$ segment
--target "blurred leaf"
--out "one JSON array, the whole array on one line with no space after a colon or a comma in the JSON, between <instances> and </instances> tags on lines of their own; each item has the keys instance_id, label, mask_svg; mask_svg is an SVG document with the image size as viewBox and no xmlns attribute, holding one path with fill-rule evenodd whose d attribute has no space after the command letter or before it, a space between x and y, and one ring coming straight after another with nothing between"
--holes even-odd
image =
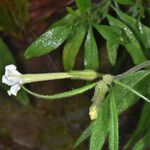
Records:
<instances>
[{"instance_id":1,"label":"blurred leaf","mask_svg":"<svg viewBox=\"0 0 150 150\"><path fill-rule=\"evenodd\" d=\"M74 13L76 15L68 14L66 16L61 19L57 21L53 24L51 25L49 29L51 29L55 27L67 25L69 26L70 24L70 26L73 25L74 21L79 17L81 13L80 14L79 10L75 10Z\"/></svg>"},{"instance_id":2,"label":"blurred leaf","mask_svg":"<svg viewBox=\"0 0 150 150\"><path fill-rule=\"evenodd\" d=\"M106 44L106 48L109 60L112 65L115 65L116 64L117 54L118 49L119 45L116 43L107 41Z\"/></svg>"},{"instance_id":3,"label":"blurred leaf","mask_svg":"<svg viewBox=\"0 0 150 150\"><path fill-rule=\"evenodd\" d=\"M6 33L11 35L14 36L16 37L14 38L19 38L23 36L23 32L27 31L26 30L26 26L28 22L29 17L28 16L28 7L29 1L27 0L21 0L23 1L17 0L12 1L6 0L1 0L0 3L0 29Z\"/></svg>"},{"instance_id":4,"label":"blurred leaf","mask_svg":"<svg viewBox=\"0 0 150 150\"><path fill-rule=\"evenodd\" d=\"M8 33L13 34L15 34L13 32L15 31L13 31L15 27L14 26L13 20L12 17L9 12L5 6L1 4L0 7L0 24L1 30L2 30Z\"/></svg>"},{"instance_id":5,"label":"blurred leaf","mask_svg":"<svg viewBox=\"0 0 150 150\"><path fill-rule=\"evenodd\" d=\"M134 145L133 150L143 150L149 147L150 145L150 132L149 132L144 135L146 136L144 136Z\"/></svg>"},{"instance_id":6,"label":"blurred leaf","mask_svg":"<svg viewBox=\"0 0 150 150\"><path fill-rule=\"evenodd\" d=\"M119 136L118 121L118 115L116 103L114 96L114 94L115 93L111 92L110 101L110 118L109 133L109 150L118 150L119 142Z\"/></svg>"},{"instance_id":7,"label":"blurred leaf","mask_svg":"<svg viewBox=\"0 0 150 150\"><path fill-rule=\"evenodd\" d=\"M139 64L147 60L146 57L145 57L140 45L139 44L133 33L126 24L119 20L109 15L107 15L107 17L109 21L110 24L117 27L122 29L127 34L125 35L129 38L130 42L126 43L123 44L123 45L128 51L132 58L134 63L137 64Z\"/></svg>"},{"instance_id":8,"label":"blurred leaf","mask_svg":"<svg viewBox=\"0 0 150 150\"><path fill-rule=\"evenodd\" d=\"M110 96L109 98L105 99L103 103L101 105L99 110L97 119L96 119L92 128L91 138L90 139L90 150L100 150L102 147L105 141L105 139L107 136L109 129L109 100Z\"/></svg>"},{"instance_id":9,"label":"blurred leaf","mask_svg":"<svg viewBox=\"0 0 150 150\"><path fill-rule=\"evenodd\" d=\"M97 45L94 37L92 28L90 26L90 28L87 35L85 43L84 56L84 64L86 69L90 69L97 70L99 68L99 64L98 51Z\"/></svg>"},{"instance_id":10,"label":"blurred leaf","mask_svg":"<svg viewBox=\"0 0 150 150\"><path fill-rule=\"evenodd\" d=\"M71 15L74 16L76 16L76 14L72 7L66 7L67 12Z\"/></svg>"},{"instance_id":11,"label":"blurred leaf","mask_svg":"<svg viewBox=\"0 0 150 150\"><path fill-rule=\"evenodd\" d=\"M130 146L134 145L136 141L146 134L146 133L150 132L150 116L149 118L150 114L150 104L146 103L145 103L142 110L139 121L137 127L134 132L127 144L125 145L124 149L126 149Z\"/></svg>"},{"instance_id":12,"label":"blurred leaf","mask_svg":"<svg viewBox=\"0 0 150 150\"><path fill-rule=\"evenodd\" d=\"M79 145L91 135L92 130L94 123L93 121L89 126L85 129L77 140L74 146L75 148Z\"/></svg>"},{"instance_id":13,"label":"blurred leaf","mask_svg":"<svg viewBox=\"0 0 150 150\"><path fill-rule=\"evenodd\" d=\"M8 48L4 42L3 43L2 39L0 39L0 76L2 79L3 74L4 76L5 66L11 64L16 64L14 59ZM26 94L27 93L24 93L21 89L20 92L17 94L19 95L14 98L18 100L16 101L18 101L22 104L26 106L27 105L29 104L29 100ZM9 89L8 88L8 87L3 84L2 83L1 81L0 83L0 87L5 90Z\"/></svg>"},{"instance_id":14,"label":"blurred leaf","mask_svg":"<svg viewBox=\"0 0 150 150\"><path fill-rule=\"evenodd\" d=\"M131 0L116 0L117 2L121 4L128 5L133 4L133 1Z\"/></svg>"},{"instance_id":15,"label":"blurred leaf","mask_svg":"<svg viewBox=\"0 0 150 150\"><path fill-rule=\"evenodd\" d=\"M71 30L71 27L67 26L57 26L59 27L55 27L49 30L42 35L26 49L25 56L26 58L30 58L40 56L48 53L59 47L66 39L68 36Z\"/></svg>"},{"instance_id":16,"label":"blurred leaf","mask_svg":"<svg viewBox=\"0 0 150 150\"><path fill-rule=\"evenodd\" d=\"M91 0L76 0L76 4L79 9L81 12L81 13L85 13L87 10L91 8Z\"/></svg>"},{"instance_id":17,"label":"blurred leaf","mask_svg":"<svg viewBox=\"0 0 150 150\"><path fill-rule=\"evenodd\" d=\"M75 62L78 52L83 41L84 37L86 33L86 30L84 25L82 24L81 24L77 27L76 27L68 39L64 47L63 54L63 61L64 69L67 70L65 71L72 70L75 64Z\"/></svg>"}]
</instances>

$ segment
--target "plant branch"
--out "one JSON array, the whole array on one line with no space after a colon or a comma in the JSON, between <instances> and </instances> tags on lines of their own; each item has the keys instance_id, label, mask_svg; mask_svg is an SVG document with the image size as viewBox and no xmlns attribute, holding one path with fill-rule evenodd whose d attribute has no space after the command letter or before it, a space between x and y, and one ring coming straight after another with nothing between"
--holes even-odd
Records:
<instances>
[{"instance_id":1,"label":"plant branch","mask_svg":"<svg viewBox=\"0 0 150 150\"><path fill-rule=\"evenodd\" d=\"M117 80L121 79L125 76L129 74L133 73L142 69L146 67L150 66L150 60L148 61L147 61L134 67L123 73L113 77L115 78L113 79L117 79Z\"/></svg>"},{"instance_id":2,"label":"plant branch","mask_svg":"<svg viewBox=\"0 0 150 150\"><path fill-rule=\"evenodd\" d=\"M95 87L97 83L97 82L90 84L83 87L79 88L69 91L67 91L65 92L52 95L43 95L33 92L29 90L23 86L21 86L23 90L24 90L28 93L38 98L40 98L48 100L53 100L58 99L65 98L77 95L85 92Z\"/></svg>"}]
</instances>

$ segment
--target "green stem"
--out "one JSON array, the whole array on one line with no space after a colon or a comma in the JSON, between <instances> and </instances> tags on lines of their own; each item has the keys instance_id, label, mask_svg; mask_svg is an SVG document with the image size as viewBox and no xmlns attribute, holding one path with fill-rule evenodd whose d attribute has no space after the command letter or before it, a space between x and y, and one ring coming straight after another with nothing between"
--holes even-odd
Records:
<instances>
[{"instance_id":1,"label":"green stem","mask_svg":"<svg viewBox=\"0 0 150 150\"><path fill-rule=\"evenodd\" d=\"M135 72L141 70L139 69L145 68L149 66L150 66L150 60L148 61L147 61L132 68L125 72L114 77L116 79L120 79L127 75Z\"/></svg>"},{"instance_id":2,"label":"green stem","mask_svg":"<svg viewBox=\"0 0 150 150\"><path fill-rule=\"evenodd\" d=\"M44 99L51 100L59 99L69 97L83 93L95 87L97 83L97 82L90 84L80 88L65 92L52 95L43 95L33 92L29 90L23 86L21 86L23 89L24 90L28 93L36 97Z\"/></svg>"}]
</instances>

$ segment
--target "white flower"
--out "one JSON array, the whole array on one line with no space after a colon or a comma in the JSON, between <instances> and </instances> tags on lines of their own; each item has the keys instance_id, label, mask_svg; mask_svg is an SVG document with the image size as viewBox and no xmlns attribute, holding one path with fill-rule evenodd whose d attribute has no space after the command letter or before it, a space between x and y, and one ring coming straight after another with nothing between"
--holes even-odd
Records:
<instances>
[{"instance_id":1,"label":"white flower","mask_svg":"<svg viewBox=\"0 0 150 150\"><path fill-rule=\"evenodd\" d=\"M18 91L19 91L21 87L20 86L22 82L22 79L20 77L21 73L16 70L18 68L14 65L12 64L5 67L5 75L3 75L2 79L2 83L4 83L9 86L11 86L9 91L7 91L7 92L9 96L14 95L16 96Z\"/></svg>"}]
</instances>

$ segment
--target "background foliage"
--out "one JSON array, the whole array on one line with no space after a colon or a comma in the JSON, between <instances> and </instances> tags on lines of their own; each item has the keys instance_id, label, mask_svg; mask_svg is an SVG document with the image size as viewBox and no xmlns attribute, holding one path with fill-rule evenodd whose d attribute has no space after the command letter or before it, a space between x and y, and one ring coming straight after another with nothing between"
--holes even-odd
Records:
<instances>
[{"instance_id":1,"label":"background foliage","mask_svg":"<svg viewBox=\"0 0 150 150\"><path fill-rule=\"evenodd\" d=\"M73 4L66 8L67 12L66 16L63 17L52 24L44 34L43 34L25 50L24 56L27 59L44 55L52 55L54 58L49 57L50 62L55 67L56 57L53 51L60 50L60 45L63 50L61 55L58 53L63 66L62 70L69 71L75 69L91 69L99 72L103 71L103 67L104 62L110 63L112 69L109 69L109 73L114 74L120 73L133 65L137 65L150 59L150 31L148 17L149 19L149 1L135 0L137 1L127 0L117 0L111 1L105 0L95 3L88 0L76 0L76 5ZM102 148L107 138L108 140L108 146L110 150L127 149L141 150L150 146L149 109L149 104L144 102L140 117L135 130L129 140L123 145L119 137L120 132L118 115L122 113L141 99L130 91L115 84L110 90L108 94L100 106L97 120L92 121L76 142L75 147L85 140L90 137L89 148L91 150L98 150ZM12 63L15 64L19 62L25 61L23 56L11 55L16 53L7 47L4 41L8 41L8 37L14 38L18 40L27 41L24 43L31 43L29 39L30 34L28 34L30 26L32 26L29 15L29 2L18 0L11 2L4 0L0 4L0 29L2 32L1 36L4 40L0 39L0 75L3 76L5 65ZM150 85L149 81L150 77L149 68L145 68L145 70L132 73L125 76L121 79L121 82L135 89L145 96L150 98L149 89ZM22 91L16 98L18 101L28 107L32 100ZM103 53L107 54L108 62L104 57L100 57ZM1 88L5 91L7 87L0 84ZM44 15L43 20L47 18ZM80 61L78 66L78 58ZM67 136L65 132L63 135ZM39 65L39 70L41 69Z\"/></svg>"}]
</instances>

